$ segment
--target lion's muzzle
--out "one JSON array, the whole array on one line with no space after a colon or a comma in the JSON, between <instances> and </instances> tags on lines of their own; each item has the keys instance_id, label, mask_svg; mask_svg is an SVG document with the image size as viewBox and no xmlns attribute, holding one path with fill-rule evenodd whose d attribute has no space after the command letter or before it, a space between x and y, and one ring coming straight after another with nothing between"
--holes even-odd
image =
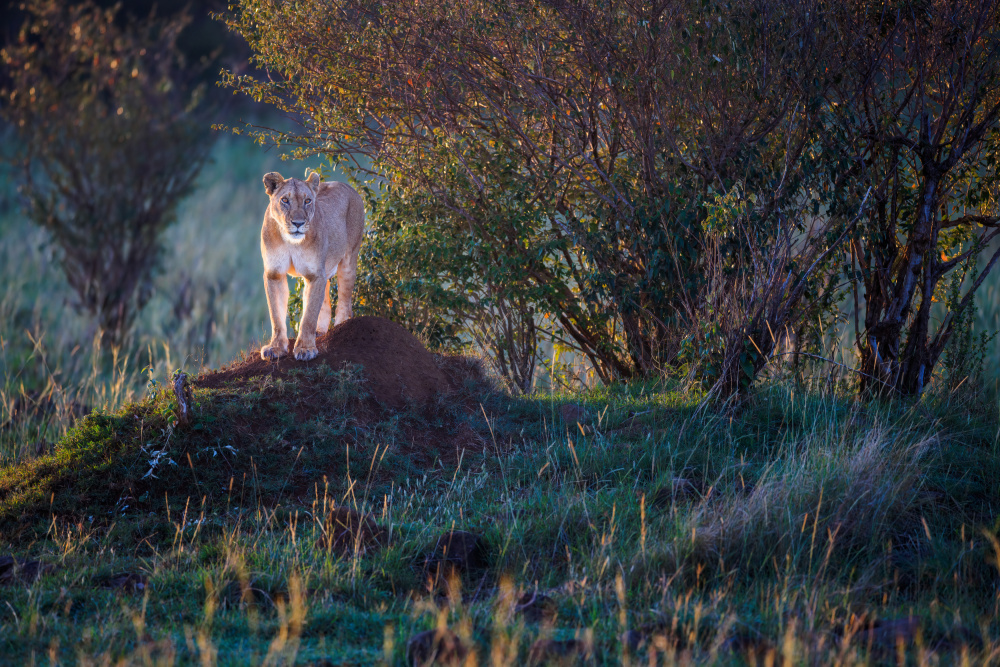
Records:
<instances>
[{"instance_id":1,"label":"lion's muzzle","mask_svg":"<svg viewBox=\"0 0 1000 667\"><path fill-rule=\"evenodd\" d=\"M297 241L303 239L307 230L306 226L308 221L304 220L297 221L293 220L286 225L288 236L293 240Z\"/></svg>"}]
</instances>

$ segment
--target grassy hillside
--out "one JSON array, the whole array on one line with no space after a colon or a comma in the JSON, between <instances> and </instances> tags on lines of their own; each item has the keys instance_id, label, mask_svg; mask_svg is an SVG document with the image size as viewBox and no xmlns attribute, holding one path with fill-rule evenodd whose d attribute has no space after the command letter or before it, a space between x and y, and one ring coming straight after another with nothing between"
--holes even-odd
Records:
<instances>
[{"instance_id":1,"label":"grassy hillside","mask_svg":"<svg viewBox=\"0 0 1000 667\"><path fill-rule=\"evenodd\" d=\"M300 176L305 169L247 144L224 139L169 234L167 265L127 347L114 356L95 349L93 324L74 310L54 252L40 231L24 226L5 172L0 218L0 522L0 663L163 664L403 664L432 650L466 664L723 662L990 662L1000 653L1000 425L995 404L930 394L917 404L860 405L845 391L772 381L740 405L702 405L702 396L670 381L512 398L455 360L438 359L452 370L453 393L431 405L386 409L356 370L311 364L277 378L262 375L228 386L194 382L194 420L181 426L168 382L174 370L239 363L266 331L257 234L264 200L259 176L272 169ZM995 275L983 288L979 327L992 328L1000 311ZM1000 347L988 347L985 386L995 383Z\"/></svg>"},{"instance_id":2,"label":"grassy hillside","mask_svg":"<svg viewBox=\"0 0 1000 667\"><path fill-rule=\"evenodd\" d=\"M395 411L378 405L357 370L305 364L282 378L258 377L212 389L195 382L193 423L179 426L173 392L162 389L115 412L88 416L49 454L0 471L0 556L5 605L0 612L0 653L15 661L147 664L407 664L436 650L442 664L733 662L801 662L990 661L1000 648L997 544L1000 464L996 419L966 405L862 406L848 398L778 384L764 388L746 405L712 407L668 384L618 386L574 394L511 399L465 367L453 377L454 392L433 404Z\"/></svg>"}]
</instances>

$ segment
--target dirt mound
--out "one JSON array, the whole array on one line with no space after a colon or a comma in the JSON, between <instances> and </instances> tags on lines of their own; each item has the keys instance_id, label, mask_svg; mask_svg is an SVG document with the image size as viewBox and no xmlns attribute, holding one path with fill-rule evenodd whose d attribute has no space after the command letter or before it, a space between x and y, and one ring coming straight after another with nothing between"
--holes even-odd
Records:
<instances>
[{"instance_id":1,"label":"dirt mound","mask_svg":"<svg viewBox=\"0 0 1000 667\"><path fill-rule=\"evenodd\" d=\"M397 323L378 317L357 317L344 322L317 339L318 357L308 362L297 361L290 355L275 362L262 360L258 354L250 354L247 358L219 370L203 374L194 382L198 386L208 388L220 388L230 385L239 385L254 377L267 376L284 377L290 370L324 364L337 371L346 363L360 364L367 382L366 389L381 403L396 409L403 408L408 400L424 405L432 401L437 394L449 392L451 385L448 377L438 365L435 356L424 347L418 339Z\"/></svg>"}]
</instances>

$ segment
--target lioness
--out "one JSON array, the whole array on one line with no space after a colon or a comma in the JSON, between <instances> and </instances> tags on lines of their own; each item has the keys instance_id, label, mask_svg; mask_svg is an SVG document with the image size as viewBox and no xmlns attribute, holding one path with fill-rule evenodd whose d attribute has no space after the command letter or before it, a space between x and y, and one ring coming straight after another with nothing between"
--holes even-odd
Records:
<instances>
[{"instance_id":1,"label":"lioness","mask_svg":"<svg viewBox=\"0 0 1000 667\"><path fill-rule=\"evenodd\" d=\"M364 229L364 206L361 196L349 185L338 182L321 182L318 172L312 172L305 181L293 178L285 179L277 171L264 174L263 182L270 201L264 217L261 234L261 247L268 305L272 328L271 342L260 350L263 360L277 359L289 353L286 322L289 291L286 274L305 278L303 312L294 348L294 358L301 361L311 360L318 355L315 338L329 329L331 317L329 280L336 273L338 277L338 300L335 323L339 324L352 316L351 305L359 251Z\"/></svg>"}]
</instances>

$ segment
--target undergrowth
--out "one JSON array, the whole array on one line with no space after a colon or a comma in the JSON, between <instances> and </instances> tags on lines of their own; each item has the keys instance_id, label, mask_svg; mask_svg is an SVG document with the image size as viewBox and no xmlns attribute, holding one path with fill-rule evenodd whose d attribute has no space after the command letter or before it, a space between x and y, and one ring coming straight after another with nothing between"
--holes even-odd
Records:
<instances>
[{"instance_id":1,"label":"undergrowth","mask_svg":"<svg viewBox=\"0 0 1000 667\"><path fill-rule=\"evenodd\" d=\"M194 390L195 418L189 427L176 424L172 394L161 390L114 413L88 415L48 454L0 471L0 521L3 550L18 559L1 575L5 604L0 607L0 654L18 662L262 664L410 664L426 641L444 663L507 665L564 661L599 664L698 662L991 662L1000 652L998 513L1000 465L996 418L987 409L925 400L922 404L859 404L851 398L774 382L742 405L710 406L670 383L623 385L577 393L513 398L473 383L429 408L389 412L374 404L354 370L306 366L281 382L262 377L240 387ZM466 560L440 560L440 539L456 529L474 535L476 552ZM331 517L350 515L368 527L336 538Z\"/></svg>"}]
</instances>

